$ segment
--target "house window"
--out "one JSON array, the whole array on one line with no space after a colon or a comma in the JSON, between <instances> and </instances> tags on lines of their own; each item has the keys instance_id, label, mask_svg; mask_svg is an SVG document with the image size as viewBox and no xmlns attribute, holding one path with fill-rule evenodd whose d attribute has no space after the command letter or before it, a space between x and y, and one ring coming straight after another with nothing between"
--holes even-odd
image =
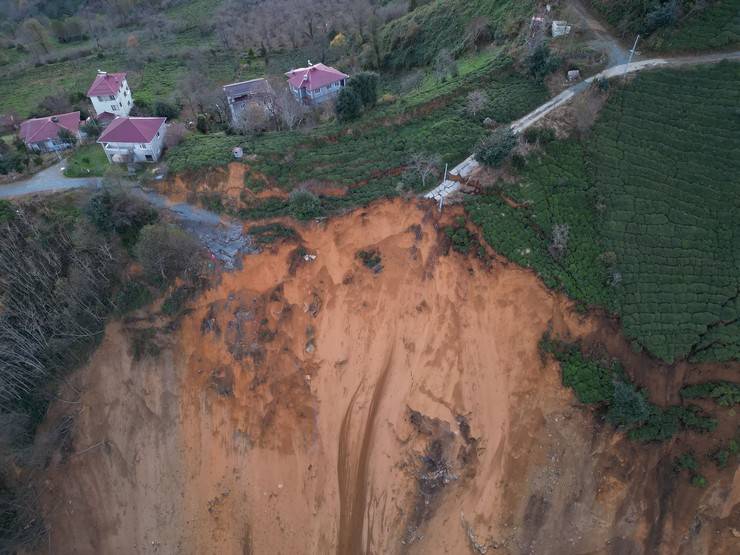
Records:
<instances>
[{"instance_id":1,"label":"house window","mask_svg":"<svg viewBox=\"0 0 740 555\"><path fill-rule=\"evenodd\" d=\"M146 155L145 156L146 160L149 161L153 161L153 156L148 154Z\"/></svg>"},{"instance_id":2,"label":"house window","mask_svg":"<svg viewBox=\"0 0 740 555\"><path fill-rule=\"evenodd\" d=\"M139 148L144 149L146 149L146 145L145 144L141 144L140 143Z\"/></svg>"},{"instance_id":3,"label":"house window","mask_svg":"<svg viewBox=\"0 0 740 555\"><path fill-rule=\"evenodd\" d=\"M109 96L109 100L115 100L115 96L111 95Z\"/></svg>"},{"instance_id":4,"label":"house window","mask_svg":"<svg viewBox=\"0 0 740 555\"><path fill-rule=\"evenodd\" d=\"M129 100L128 103L129 107L131 104L131 100Z\"/></svg>"}]
</instances>

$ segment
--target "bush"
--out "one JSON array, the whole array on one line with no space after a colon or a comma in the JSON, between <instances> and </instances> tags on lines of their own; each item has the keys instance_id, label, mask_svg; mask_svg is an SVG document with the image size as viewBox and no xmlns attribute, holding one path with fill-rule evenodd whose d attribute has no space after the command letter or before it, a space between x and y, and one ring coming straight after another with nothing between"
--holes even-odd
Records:
<instances>
[{"instance_id":1,"label":"bush","mask_svg":"<svg viewBox=\"0 0 740 555\"><path fill-rule=\"evenodd\" d=\"M85 207L84 211L89 220L94 224L97 229L103 232L114 232L119 235L125 247L130 249L137 242L141 228L146 225L156 222L158 218L158 212L144 201L121 190L114 190L106 189L92 196Z\"/></svg>"},{"instance_id":2,"label":"bush","mask_svg":"<svg viewBox=\"0 0 740 555\"><path fill-rule=\"evenodd\" d=\"M698 469L698 464L692 452L687 452L682 454L674 460L674 464L673 467L675 472L679 472L685 469L693 472Z\"/></svg>"},{"instance_id":3,"label":"bush","mask_svg":"<svg viewBox=\"0 0 740 555\"><path fill-rule=\"evenodd\" d=\"M378 74L373 72L361 72L350 78L347 87L355 92L360 98L363 106L367 108L375 105L377 101Z\"/></svg>"},{"instance_id":4,"label":"bush","mask_svg":"<svg viewBox=\"0 0 740 555\"><path fill-rule=\"evenodd\" d=\"M313 193L304 189L296 189L290 193L289 200L289 212L295 218L303 221L322 216L323 212L319 198Z\"/></svg>"},{"instance_id":5,"label":"bush","mask_svg":"<svg viewBox=\"0 0 740 555\"><path fill-rule=\"evenodd\" d=\"M135 255L141 264L145 278L151 283L158 285L164 285L176 277L194 268L200 246L196 239L176 226L169 224L160 223L145 226L141 229L139 240L134 249Z\"/></svg>"},{"instance_id":6,"label":"bush","mask_svg":"<svg viewBox=\"0 0 740 555\"><path fill-rule=\"evenodd\" d=\"M339 121L344 122L350 121L359 117L362 107L362 100L355 90L345 87L338 95L335 107L337 117Z\"/></svg>"},{"instance_id":7,"label":"bush","mask_svg":"<svg viewBox=\"0 0 740 555\"><path fill-rule=\"evenodd\" d=\"M695 487L701 488L705 488L708 484L708 483L707 479L702 475L700 474L696 474L692 476L691 481L691 485Z\"/></svg>"},{"instance_id":8,"label":"bush","mask_svg":"<svg viewBox=\"0 0 740 555\"><path fill-rule=\"evenodd\" d=\"M488 166L497 167L501 165L516 145L517 141L516 137L509 127L501 127L488 136L481 140L475 148L474 156L477 161Z\"/></svg>"},{"instance_id":9,"label":"bush","mask_svg":"<svg viewBox=\"0 0 740 555\"><path fill-rule=\"evenodd\" d=\"M720 381L693 385L682 388L680 393L682 398L686 399L705 398L713 399L719 405L725 407L731 407L740 403L740 385L730 382Z\"/></svg>"},{"instance_id":10,"label":"bush","mask_svg":"<svg viewBox=\"0 0 740 555\"><path fill-rule=\"evenodd\" d=\"M180 113L180 109L177 105L163 101L156 101L153 106L153 112L155 116L161 117L165 117L169 119L174 119L178 117Z\"/></svg>"},{"instance_id":11,"label":"bush","mask_svg":"<svg viewBox=\"0 0 740 555\"><path fill-rule=\"evenodd\" d=\"M542 43L527 57L526 62L527 71L529 75L539 81L543 80L546 76L555 71L563 62L561 58L552 54L547 44Z\"/></svg>"},{"instance_id":12,"label":"bush","mask_svg":"<svg viewBox=\"0 0 740 555\"><path fill-rule=\"evenodd\" d=\"M474 236L467 229L464 225L464 222L459 222L457 226L445 228L445 232L450 241L450 245L454 251L464 255L467 255L472 247L477 243Z\"/></svg>"},{"instance_id":13,"label":"bush","mask_svg":"<svg viewBox=\"0 0 740 555\"><path fill-rule=\"evenodd\" d=\"M95 120L91 119L80 126L80 130L86 135L90 138L97 138L101 133L102 129L99 123Z\"/></svg>"},{"instance_id":14,"label":"bush","mask_svg":"<svg viewBox=\"0 0 740 555\"><path fill-rule=\"evenodd\" d=\"M613 379L616 368L609 369L602 366L593 361L586 360L577 348L573 347L562 354L556 355L561 364L562 378L563 385L573 388L577 398L581 403L590 404L595 404L609 402L613 394Z\"/></svg>"},{"instance_id":15,"label":"bush","mask_svg":"<svg viewBox=\"0 0 740 555\"><path fill-rule=\"evenodd\" d=\"M381 263L381 257L380 252L376 249L371 249L369 250L361 250L357 252L357 256L368 269L374 270L380 267Z\"/></svg>"},{"instance_id":16,"label":"bush","mask_svg":"<svg viewBox=\"0 0 740 555\"><path fill-rule=\"evenodd\" d=\"M523 134L525 141L529 144L539 143L541 145L547 144L555 140L556 136L554 129L547 127L528 127Z\"/></svg>"},{"instance_id":17,"label":"bush","mask_svg":"<svg viewBox=\"0 0 740 555\"><path fill-rule=\"evenodd\" d=\"M149 289L143 283L133 280L129 280L119 290L115 296L113 302L119 314L123 314L137 310L150 303L153 299L152 295Z\"/></svg>"},{"instance_id":18,"label":"bush","mask_svg":"<svg viewBox=\"0 0 740 555\"><path fill-rule=\"evenodd\" d=\"M649 404L643 393L639 392L633 385L620 380L615 380L613 384L613 390L612 397L607 416L608 421L617 427L632 427L645 421L650 415Z\"/></svg>"},{"instance_id":19,"label":"bush","mask_svg":"<svg viewBox=\"0 0 740 555\"><path fill-rule=\"evenodd\" d=\"M275 243L282 240L291 240L295 239L299 236L294 229L279 223L271 223L267 224L249 227L248 234L252 236L258 245L266 245Z\"/></svg>"}]
</instances>

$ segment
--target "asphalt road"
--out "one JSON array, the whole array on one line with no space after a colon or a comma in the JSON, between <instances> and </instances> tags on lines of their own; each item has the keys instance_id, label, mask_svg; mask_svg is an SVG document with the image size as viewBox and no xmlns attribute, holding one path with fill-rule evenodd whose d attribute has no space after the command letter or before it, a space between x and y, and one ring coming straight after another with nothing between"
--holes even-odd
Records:
<instances>
[{"instance_id":1,"label":"asphalt road","mask_svg":"<svg viewBox=\"0 0 740 555\"><path fill-rule=\"evenodd\" d=\"M51 192L84 187L99 187L102 179L97 177L83 178L66 178L62 173L65 162L62 161L34 175L27 179L6 185L0 185L0 198L10 198L23 196L36 193Z\"/></svg>"}]
</instances>

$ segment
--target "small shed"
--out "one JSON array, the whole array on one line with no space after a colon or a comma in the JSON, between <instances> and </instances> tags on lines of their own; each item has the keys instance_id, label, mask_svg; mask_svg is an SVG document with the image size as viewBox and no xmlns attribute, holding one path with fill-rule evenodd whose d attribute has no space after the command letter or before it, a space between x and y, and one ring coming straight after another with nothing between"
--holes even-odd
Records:
<instances>
[{"instance_id":1,"label":"small shed","mask_svg":"<svg viewBox=\"0 0 740 555\"><path fill-rule=\"evenodd\" d=\"M552 37L558 37L567 35L571 32L572 26L567 23L567 21L561 20L556 20L552 22Z\"/></svg>"},{"instance_id":2,"label":"small shed","mask_svg":"<svg viewBox=\"0 0 740 555\"><path fill-rule=\"evenodd\" d=\"M243 151L242 147L234 147L232 150L232 154L235 159L242 159L244 154L243 155Z\"/></svg>"},{"instance_id":3,"label":"small shed","mask_svg":"<svg viewBox=\"0 0 740 555\"><path fill-rule=\"evenodd\" d=\"M570 81L574 81L580 79L581 75L580 74L580 70L576 69L572 69L567 72L567 80Z\"/></svg>"}]
</instances>

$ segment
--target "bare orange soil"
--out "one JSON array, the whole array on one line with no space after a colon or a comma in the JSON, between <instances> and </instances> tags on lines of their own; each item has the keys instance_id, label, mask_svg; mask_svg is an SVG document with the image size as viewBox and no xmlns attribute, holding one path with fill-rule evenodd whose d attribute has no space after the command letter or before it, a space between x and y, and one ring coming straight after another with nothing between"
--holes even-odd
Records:
<instances>
[{"instance_id":1,"label":"bare orange soil","mask_svg":"<svg viewBox=\"0 0 740 555\"><path fill-rule=\"evenodd\" d=\"M76 379L84 386L74 440L76 454L51 469L43 497L53 553L315 554L332 553L615 553L736 553L740 513L740 474L712 473L707 490L693 488L672 472L667 447L639 447L603 427L561 386L557 365L541 356L537 344L546 329L575 338L610 333L603 320L578 315L569 301L547 290L533 273L498 260L488 269L475 259L440 253L437 215L432 207L397 200L299 230L314 261L294 256L295 244L245 258L243 270L228 274L193 302L192 309L166 330L158 317L110 325L102 345ZM127 327L159 326L160 356L132 360ZM358 249L378 248L384 269L376 274L356 259Z\"/></svg>"}]
</instances>

